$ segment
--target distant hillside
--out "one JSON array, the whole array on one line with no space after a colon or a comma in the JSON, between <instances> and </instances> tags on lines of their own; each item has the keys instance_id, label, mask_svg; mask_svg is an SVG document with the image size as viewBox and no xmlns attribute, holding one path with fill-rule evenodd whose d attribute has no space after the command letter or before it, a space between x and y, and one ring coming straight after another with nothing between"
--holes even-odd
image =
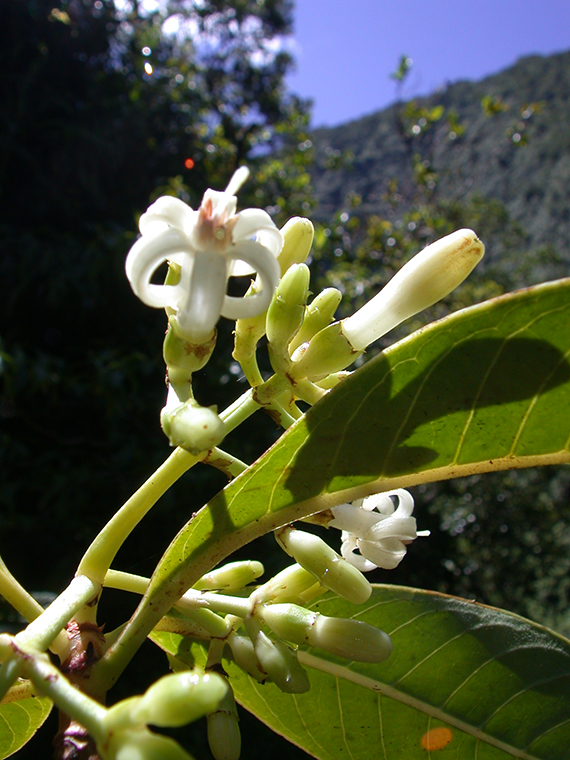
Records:
<instances>
[{"instance_id":1,"label":"distant hillside","mask_svg":"<svg viewBox=\"0 0 570 760\"><path fill-rule=\"evenodd\" d=\"M432 107L438 104L456 111L465 133L454 141L448 138L445 124L438 122L432 132L430 149L434 165L440 176L440 191L446 199L463 199L475 193L500 200L528 234L528 249L551 244L561 256L570 262L570 52L547 57L533 56L521 59L511 68L478 82L459 81L428 97L415 99L418 104ZM324 220L343 207L349 192L359 193L363 199L358 215L387 214L390 210L382 198L392 178L396 177L405 197L405 187L412 187L410 150L397 130L397 116L404 104L400 103L382 111L334 128L315 130L316 167L313 178L320 207L316 216ZM337 150L353 152L354 159L349 167L338 170L326 169L327 162ZM507 109L490 116L485 114L480 101L486 96L499 97ZM542 102L542 109L525 120L520 114L526 104ZM511 139L518 126L522 126L523 145Z\"/></svg>"}]
</instances>

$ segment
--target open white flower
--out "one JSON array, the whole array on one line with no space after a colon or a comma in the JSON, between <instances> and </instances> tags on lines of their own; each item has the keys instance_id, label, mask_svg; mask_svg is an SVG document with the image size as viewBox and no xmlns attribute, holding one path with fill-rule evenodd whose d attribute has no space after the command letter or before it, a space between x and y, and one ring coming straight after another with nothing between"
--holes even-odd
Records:
<instances>
[{"instance_id":1,"label":"open white flower","mask_svg":"<svg viewBox=\"0 0 570 760\"><path fill-rule=\"evenodd\" d=\"M342 531L341 555L363 573L377 568L392 569L398 565L405 555L409 544L419 535L429 535L429 531L417 532L416 520L412 515L414 505L413 496L403 489L375 495L349 503L342 504L332 509L334 519L328 523L328 527L336 527ZM391 497L398 499L397 509Z\"/></svg>"},{"instance_id":2,"label":"open white flower","mask_svg":"<svg viewBox=\"0 0 570 760\"><path fill-rule=\"evenodd\" d=\"M157 308L167 308L173 314L177 332L185 339L195 343L207 342L221 315L230 319L253 317L267 309L279 280L280 270L277 259L283 244L283 236L267 213L259 209L247 209L236 214L237 199L235 194L249 175L247 167L241 167L234 174L224 192L207 189L199 209L194 210L181 200L170 196L161 197L141 216L139 226L142 236L132 247L127 257L126 272L134 292L146 305ZM228 277L245 275L258 272L261 290L243 298L226 296ZM180 266L180 278L178 284L152 284L151 279L156 269L167 260Z\"/></svg>"}]
</instances>

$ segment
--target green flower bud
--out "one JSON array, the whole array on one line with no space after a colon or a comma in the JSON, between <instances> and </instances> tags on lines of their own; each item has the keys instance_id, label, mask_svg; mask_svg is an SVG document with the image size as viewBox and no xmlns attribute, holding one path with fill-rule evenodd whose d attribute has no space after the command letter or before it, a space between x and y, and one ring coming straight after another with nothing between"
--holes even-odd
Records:
<instances>
[{"instance_id":1,"label":"green flower bud","mask_svg":"<svg viewBox=\"0 0 570 760\"><path fill-rule=\"evenodd\" d=\"M215 712L210 713L207 717L207 731L209 747L215 760L239 760L241 749L241 741L236 704L232 691L228 689L226 695Z\"/></svg>"},{"instance_id":2,"label":"green flower bud","mask_svg":"<svg viewBox=\"0 0 570 760\"><path fill-rule=\"evenodd\" d=\"M194 721L215 710L227 694L229 687L224 678L215 673L204 673L200 671L183 671L162 677L151 686L141 698L135 713L137 719L144 723L162 727L178 727Z\"/></svg>"},{"instance_id":3,"label":"green flower bud","mask_svg":"<svg viewBox=\"0 0 570 760\"><path fill-rule=\"evenodd\" d=\"M318 614L314 624L308 632L307 640L310 645L347 659L360 662L381 662L388 658L392 651L392 642L387 633L362 621L328 617Z\"/></svg>"},{"instance_id":4,"label":"green flower bud","mask_svg":"<svg viewBox=\"0 0 570 760\"><path fill-rule=\"evenodd\" d=\"M235 662L237 666L261 683L268 681L268 675L263 669L255 652L253 644L250 638L233 632L229 637L227 641L229 645Z\"/></svg>"},{"instance_id":5,"label":"green flower bud","mask_svg":"<svg viewBox=\"0 0 570 760\"><path fill-rule=\"evenodd\" d=\"M341 557L319 537L313 534L287 527L275 533L278 542L287 553L308 571L314 575L321 584L349 601L359 604L365 602L371 595L372 587L361 572Z\"/></svg>"},{"instance_id":6,"label":"green flower bud","mask_svg":"<svg viewBox=\"0 0 570 760\"><path fill-rule=\"evenodd\" d=\"M97 749L103 760L192 760L192 756L187 753L171 738L154 733L145 728L140 729L111 732L106 741L98 743Z\"/></svg>"},{"instance_id":7,"label":"green flower bud","mask_svg":"<svg viewBox=\"0 0 570 760\"><path fill-rule=\"evenodd\" d=\"M296 563L286 568L257 589L251 594L251 598L254 603L263 603L270 601L277 600L295 602L301 600L301 596L310 589L318 585L314 576Z\"/></svg>"},{"instance_id":8,"label":"green flower bud","mask_svg":"<svg viewBox=\"0 0 570 760\"><path fill-rule=\"evenodd\" d=\"M289 220L281 230L284 241L283 247L278 257L282 277L292 265L304 263L311 249L314 233L314 228L312 222L306 218L294 217Z\"/></svg>"},{"instance_id":9,"label":"green flower bud","mask_svg":"<svg viewBox=\"0 0 570 760\"><path fill-rule=\"evenodd\" d=\"M239 362L245 361L253 356L255 352L257 344L265 333L266 325L266 310L260 314L247 318L243 318L236 320L235 327L235 345L232 355L235 360ZM247 296L256 294L261 288L261 282L253 281L250 286L246 295Z\"/></svg>"},{"instance_id":10,"label":"green flower bud","mask_svg":"<svg viewBox=\"0 0 570 760\"><path fill-rule=\"evenodd\" d=\"M215 569L203 576L194 584L193 588L199 590L237 590L243 588L257 579L264 573L264 568L261 562L248 560L232 562Z\"/></svg>"},{"instance_id":11,"label":"green flower bud","mask_svg":"<svg viewBox=\"0 0 570 760\"><path fill-rule=\"evenodd\" d=\"M286 372L290 365L288 345L299 329L303 321L308 293L310 274L308 267L304 264L293 264L283 276L275 292L267 313L266 330L272 366L276 372Z\"/></svg>"},{"instance_id":12,"label":"green flower bud","mask_svg":"<svg viewBox=\"0 0 570 760\"><path fill-rule=\"evenodd\" d=\"M355 361L362 352L354 349L342 332L341 322L335 322L317 333L310 341L307 347L297 349L293 358L293 364L289 374L295 381L307 377L311 379L317 379L344 369Z\"/></svg>"},{"instance_id":13,"label":"green flower bud","mask_svg":"<svg viewBox=\"0 0 570 760\"><path fill-rule=\"evenodd\" d=\"M335 288L327 288L314 298L312 302L307 306L303 323L300 329L291 342L289 348L291 353L302 344L311 340L316 334L329 325L342 298L341 292Z\"/></svg>"},{"instance_id":14,"label":"green flower bud","mask_svg":"<svg viewBox=\"0 0 570 760\"><path fill-rule=\"evenodd\" d=\"M209 450L219 445L225 436L225 428L224 424L217 414L216 407L202 407L192 398L171 410L163 409L161 413L161 424L165 433L173 446L179 446L194 454Z\"/></svg>"},{"instance_id":15,"label":"green flower bud","mask_svg":"<svg viewBox=\"0 0 570 760\"><path fill-rule=\"evenodd\" d=\"M289 693L304 693L310 689L310 683L306 673L299 663L296 652L282 642L271 640L262 630L257 630L252 639L255 652L262 667L267 673L273 682L283 691Z\"/></svg>"},{"instance_id":16,"label":"green flower bud","mask_svg":"<svg viewBox=\"0 0 570 760\"><path fill-rule=\"evenodd\" d=\"M293 604L273 604L262 606L257 613L278 637L300 645L305 644L322 649L343 658L361 662L382 662L390 656L392 649L391 639L385 632L362 621L328 617Z\"/></svg>"},{"instance_id":17,"label":"green flower bud","mask_svg":"<svg viewBox=\"0 0 570 760\"><path fill-rule=\"evenodd\" d=\"M309 634L317 619L318 613L309 611L302 607L294 604L281 603L264 605L257 608L256 613L271 629L279 638L301 645L307 643Z\"/></svg>"}]
</instances>

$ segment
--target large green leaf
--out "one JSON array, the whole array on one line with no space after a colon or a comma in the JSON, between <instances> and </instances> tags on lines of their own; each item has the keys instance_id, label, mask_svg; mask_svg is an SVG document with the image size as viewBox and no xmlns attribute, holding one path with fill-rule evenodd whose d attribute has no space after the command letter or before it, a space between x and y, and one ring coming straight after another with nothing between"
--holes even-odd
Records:
<instances>
[{"instance_id":1,"label":"large green leaf","mask_svg":"<svg viewBox=\"0 0 570 760\"><path fill-rule=\"evenodd\" d=\"M28 697L24 699L0 704L0 760L12 755L28 742L48 717L52 707L52 702L46 698Z\"/></svg>"},{"instance_id":2,"label":"large green leaf","mask_svg":"<svg viewBox=\"0 0 570 760\"><path fill-rule=\"evenodd\" d=\"M392 586L378 586L367 604L358 606L330 596L311 606L324 614L363 620L389 632L395 648L389 660L380 664L349 662L315 649L308 649L299 655L309 674L312 690L300 695L285 694L272 684L259 685L230 662L223 661L238 700L273 729L321 760L424 760L429 756L460 760L506 760L511 757L533 760L567 760L570 743L570 642L543 627L506 612L440 594ZM154 640L188 666L205 658L200 646L173 634L153 634Z\"/></svg>"},{"instance_id":3,"label":"large green leaf","mask_svg":"<svg viewBox=\"0 0 570 760\"><path fill-rule=\"evenodd\" d=\"M462 311L413 334L364 365L319 402L256 463L223 490L182 529L159 564L136 617L139 635L150 627L195 580L241 545L281 525L339 503L379 491L478 472L539 464L570 462L570 280L562 280L511 294Z\"/></svg>"}]
</instances>

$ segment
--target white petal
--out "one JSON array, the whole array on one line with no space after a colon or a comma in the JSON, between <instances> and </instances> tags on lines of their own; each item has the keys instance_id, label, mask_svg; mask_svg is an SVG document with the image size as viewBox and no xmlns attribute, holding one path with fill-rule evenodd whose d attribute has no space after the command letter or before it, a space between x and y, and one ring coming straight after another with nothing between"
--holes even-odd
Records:
<instances>
[{"instance_id":1,"label":"white petal","mask_svg":"<svg viewBox=\"0 0 570 760\"><path fill-rule=\"evenodd\" d=\"M252 295L241 298L226 296L220 313L225 317L231 319L248 318L258 315L268 308L279 280L280 274L280 269L277 261L265 247L253 240L244 240L235 249L232 255L244 261L257 271L261 282L261 290Z\"/></svg>"},{"instance_id":2,"label":"white petal","mask_svg":"<svg viewBox=\"0 0 570 760\"><path fill-rule=\"evenodd\" d=\"M227 277L227 263L224 257L207 253L200 252L195 254L190 282L185 296L176 313L176 324L181 335L194 342L199 343L209 339L219 319L225 296Z\"/></svg>"},{"instance_id":3,"label":"white petal","mask_svg":"<svg viewBox=\"0 0 570 760\"><path fill-rule=\"evenodd\" d=\"M184 297L185 285L184 276L179 284L174 286L151 284L152 275L158 267L168 260L175 257L178 263L185 262L193 254L186 240L179 231L171 229L159 236L142 237L130 249L126 262L126 273L134 292L146 305L156 308L170 307L175 308L179 302Z\"/></svg>"},{"instance_id":4,"label":"white petal","mask_svg":"<svg viewBox=\"0 0 570 760\"><path fill-rule=\"evenodd\" d=\"M237 221L233 229L233 240L236 244L247 238L255 238L267 246L274 256L278 255L283 245L283 236L281 232L277 227L268 213L260 209L251 209L243 209L237 216Z\"/></svg>"},{"instance_id":5,"label":"white petal","mask_svg":"<svg viewBox=\"0 0 570 760\"><path fill-rule=\"evenodd\" d=\"M382 514L387 515L392 514L395 509L394 503L390 498L390 496L393 492L382 493L369 496L364 499L362 503L362 509L369 511L376 510Z\"/></svg>"},{"instance_id":6,"label":"white petal","mask_svg":"<svg viewBox=\"0 0 570 760\"><path fill-rule=\"evenodd\" d=\"M377 568L375 565L360 554L356 553L357 549L356 539L343 531L343 540L341 546L341 553L344 559L362 572L369 572Z\"/></svg>"},{"instance_id":7,"label":"white petal","mask_svg":"<svg viewBox=\"0 0 570 760\"><path fill-rule=\"evenodd\" d=\"M187 234L194 222L196 212L180 199L169 196L162 196L154 202L140 218L139 223L139 229L143 235L153 235L166 230L170 227Z\"/></svg>"},{"instance_id":8,"label":"white petal","mask_svg":"<svg viewBox=\"0 0 570 760\"><path fill-rule=\"evenodd\" d=\"M400 541L394 540L387 540L380 545L380 544L363 540L359 540L357 544L361 554L376 566L385 569L394 569L401 561L406 553L406 548Z\"/></svg>"},{"instance_id":9,"label":"white petal","mask_svg":"<svg viewBox=\"0 0 570 760\"><path fill-rule=\"evenodd\" d=\"M367 511L352 504L342 504L332 508L334 519L328 523L328 527L333 527L341 530L346 531L359 537L364 537L373 526L381 519L377 513Z\"/></svg>"},{"instance_id":10,"label":"white petal","mask_svg":"<svg viewBox=\"0 0 570 760\"><path fill-rule=\"evenodd\" d=\"M370 529L363 538L373 541L381 541L393 537L406 541L413 541L417 536L417 525L415 517L397 518L395 514L379 521L373 526Z\"/></svg>"}]
</instances>

